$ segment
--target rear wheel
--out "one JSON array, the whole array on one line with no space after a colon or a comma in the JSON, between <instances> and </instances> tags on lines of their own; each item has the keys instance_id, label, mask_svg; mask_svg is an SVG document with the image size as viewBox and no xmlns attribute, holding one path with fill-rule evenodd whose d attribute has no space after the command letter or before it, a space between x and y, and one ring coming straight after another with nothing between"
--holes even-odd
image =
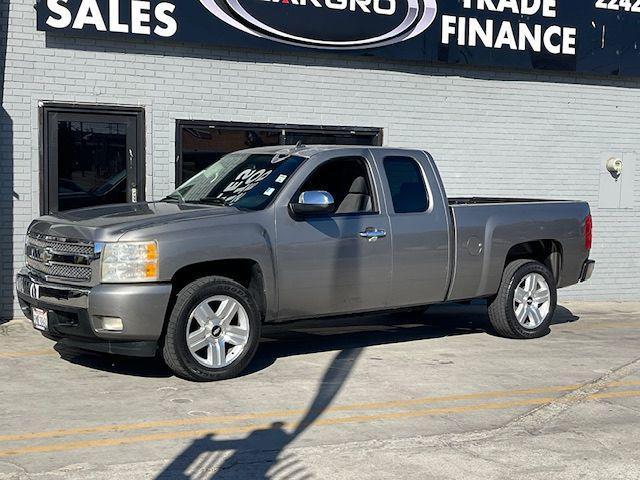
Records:
<instances>
[{"instance_id":1,"label":"rear wheel","mask_svg":"<svg viewBox=\"0 0 640 480\"><path fill-rule=\"evenodd\" d=\"M551 272L545 265L533 260L517 260L508 264L504 271L500 287L496 296L489 304L488 312L491 323L496 332L504 337L521 339L536 338L544 335L548 332L551 319L555 310L557 301L557 292L555 280Z\"/></svg>"},{"instance_id":2,"label":"rear wheel","mask_svg":"<svg viewBox=\"0 0 640 480\"><path fill-rule=\"evenodd\" d=\"M163 349L163 358L172 371L182 378L198 381L209 381L220 380L234 377L241 373L254 356L259 341L261 324L258 309L250 293L241 285L229 279L221 277L206 277L197 280L183 288L178 295L168 323Z\"/></svg>"}]
</instances>

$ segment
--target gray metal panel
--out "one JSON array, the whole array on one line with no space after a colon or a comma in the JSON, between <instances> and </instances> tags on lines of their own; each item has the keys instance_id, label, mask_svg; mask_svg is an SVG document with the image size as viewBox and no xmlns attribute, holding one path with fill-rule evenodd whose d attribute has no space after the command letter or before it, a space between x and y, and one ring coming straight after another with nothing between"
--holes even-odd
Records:
<instances>
[{"instance_id":1,"label":"gray metal panel","mask_svg":"<svg viewBox=\"0 0 640 480\"><path fill-rule=\"evenodd\" d=\"M584 220L589 213L589 206L583 202L546 202L498 204L461 205L452 207L457 228L456 249L457 262L449 300L476 298L496 294L509 250L517 244L538 240L556 240L562 246L562 268L559 285L561 287L578 283L582 266L588 255L584 242ZM476 253L475 239L479 239L481 244L480 252Z\"/></svg>"},{"instance_id":2,"label":"gray metal panel","mask_svg":"<svg viewBox=\"0 0 640 480\"><path fill-rule=\"evenodd\" d=\"M97 337L105 339L118 340L159 340L163 330L166 312L172 289L172 284L138 284L136 285L99 285L93 288L89 295L89 313L91 317L92 327ZM124 330L118 333L99 331L96 316L113 317L118 317L123 320Z\"/></svg>"},{"instance_id":3,"label":"gray metal panel","mask_svg":"<svg viewBox=\"0 0 640 480\"><path fill-rule=\"evenodd\" d=\"M212 207L210 217L201 217L184 221L174 221L166 224L159 222L142 229L129 231L121 237L121 241L132 241L157 239L160 258L160 281L171 281L172 277L181 269L195 264L220 260L250 260L258 264L263 275L264 291L267 307L266 318L271 319L277 314L277 301L275 279L273 241L275 237L275 227L273 210L269 208L254 212L242 212L233 208Z\"/></svg>"},{"instance_id":4,"label":"gray metal panel","mask_svg":"<svg viewBox=\"0 0 640 480\"><path fill-rule=\"evenodd\" d=\"M384 173L382 185L387 202L393 248L393 268L390 306L395 307L418 305L443 301L446 297L450 268L450 217L447 200L436 175L432 161L424 152L401 149L371 149L380 172L384 172L384 158L391 156L409 157L415 160L420 167L427 190L430 205L426 212L406 213L395 213L392 202L389 184Z\"/></svg>"},{"instance_id":5,"label":"gray metal panel","mask_svg":"<svg viewBox=\"0 0 640 480\"><path fill-rule=\"evenodd\" d=\"M318 153L300 167L278 198L275 205L277 230L277 267L280 319L302 318L385 308L388 303L391 268L391 236L370 242L360 237L359 233L369 226L389 231L388 219L383 202L378 202L381 211L377 214L334 215L329 217L294 220L289 213L288 204L301 185L317 166L332 158L359 155L372 162L368 150L356 148L337 149ZM373 187L381 199L380 182L377 170L371 169Z\"/></svg>"},{"instance_id":6,"label":"gray metal panel","mask_svg":"<svg viewBox=\"0 0 640 480\"><path fill-rule=\"evenodd\" d=\"M613 157L622 158L622 152L610 152L606 153L601 153L598 164L599 180L599 191L598 204L599 208L608 209L620 208L620 202L622 178L615 178L607 170L606 166L608 159Z\"/></svg>"},{"instance_id":7,"label":"gray metal panel","mask_svg":"<svg viewBox=\"0 0 640 480\"><path fill-rule=\"evenodd\" d=\"M620 202L620 207L622 208L629 209L634 207L635 186L637 170L637 153L633 152L623 153L623 172L620 178L621 183Z\"/></svg>"},{"instance_id":8,"label":"gray metal panel","mask_svg":"<svg viewBox=\"0 0 640 480\"><path fill-rule=\"evenodd\" d=\"M636 165L637 154L634 152L625 152L615 151L601 154L599 160L599 194L598 207L604 209L628 209L633 208L634 204ZM612 175L607 169L607 161L612 158L618 158L622 160L623 164L623 168L622 173L618 176Z\"/></svg>"}]
</instances>

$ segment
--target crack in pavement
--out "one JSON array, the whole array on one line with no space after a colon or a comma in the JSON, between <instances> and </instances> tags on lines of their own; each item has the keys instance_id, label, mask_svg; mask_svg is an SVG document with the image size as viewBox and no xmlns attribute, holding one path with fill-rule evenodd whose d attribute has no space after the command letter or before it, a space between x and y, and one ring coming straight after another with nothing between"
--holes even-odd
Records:
<instances>
[{"instance_id":1,"label":"crack in pavement","mask_svg":"<svg viewBox=\"0 0 640 480\"><path fill-rule=\"evenodd\" d=\"M0 461L0 476L5 475L14 475L27 474L27 470L19 464L14 462ZM8 466L14 470L14 472L8 472L10 473L2 472L3 466ZM20 472L16 472L16 470L18 471Z\"/></svg>"},{"instance_id":2,"label":"crack in pavement","mask_svg":"<svg viewBox=\"0 0 640 480\"><path fill-rule=\"evenodd\" d=\"M531 434L539 433L546 424L572 407L587 400L591 396L600 392L605 389L612 383L634 374L640 371L640 357L634 360L614 369L574 390L568 392L549 403L539 406L509 422L499 429L518 429L523 430Z\"/></svg>"},{"instance_id":3,"label":"crack in pavement","mask_svg":"<svg viewBox=\"0 0 640 480\"><path fill-rule=\"evenodd\" d=\"M543 426L572 407L587 400L590 396L600 392L608 387L613 383L640 371L640 357L636 359L612 370L601 376L586 383L554 400L517 417L503 425L495 428L453 434L447 433L438 435L413 437L412 440L424 447L437 447L441 446L454 447L467 443L480 442L510 434L524 434L535 435L541 431ZM393 440L382 441L378 440L374 440L367 442L351 442L332 445L339 450L351 448L356 444L361 448L367 448L367 444L374 448L393 448ZM396 441L407 441L406 437ZM324 444L323 448L332 447Z\"/></svg>"}]
</instances>

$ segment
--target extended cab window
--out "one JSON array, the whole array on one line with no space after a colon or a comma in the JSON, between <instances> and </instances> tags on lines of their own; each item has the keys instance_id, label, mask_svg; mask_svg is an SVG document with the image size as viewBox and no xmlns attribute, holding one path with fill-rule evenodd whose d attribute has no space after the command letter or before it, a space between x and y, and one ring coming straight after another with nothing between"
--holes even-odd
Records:
<instances>
[{"instance_id":1,"label":"extended cab window","mask_svg":"<svg viewBox=\"0 0 640 480\"><path fill-rule=\"evenodd\" d=\"M353 156L332 159L321 165L312 173L301 187L300 192L316 190L328 191L333 197L336 207L335 214L374 213L374 198L372 192L370 176L365 159L361 157Z\"/></svg>"},{"instance_id":2,"label":"extended cab window","mask_svg":"<svg viewBox=\"0 0 640 480\"><path fill-rule=\"evenodd\" d=\"M394 210L397 213L409 213L422 212L426 211L429 207L428 197L421 169L417 162L413 158L407 157L394 156L384 157L384 167L391 193Z\"/></svg>"}]
</instances>

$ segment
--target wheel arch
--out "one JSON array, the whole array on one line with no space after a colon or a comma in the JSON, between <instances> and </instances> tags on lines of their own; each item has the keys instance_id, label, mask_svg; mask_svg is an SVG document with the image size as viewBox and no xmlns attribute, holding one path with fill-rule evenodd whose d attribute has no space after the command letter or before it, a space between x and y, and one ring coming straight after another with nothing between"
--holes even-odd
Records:
<instances>
[{"instance_id":1,"label":"wheel arch","mask_svg":"<svg viewBox=\"0 0 640 480\"><path fill-rule=\"evenodd\" d=\"M503 271L511 261L518 260L531 259L539 262L546 266L552 273L557 285L560 281L562 270L563 249L562 245L559 241L552 239L541 239L539 240L531 240L513 245L507 252L503 265Z\"/></svg>"},{"instance_id":2,"label":"wheel arch","mask_svg":"<svg viewBox=\"0 0 640 480\"><path fill-rule=\"evenodd\" d=\"M170 314L176 295L188 284L199 278L210 276L221 276L237 282L249 290L256 302L263 322L268 317L268 303L265 286L264 270L256 259L246 258L236 258L201 262L185 265L175 272L171 280L172 286L172 298L168 310Z\"/></svg>"}]
</instances>

